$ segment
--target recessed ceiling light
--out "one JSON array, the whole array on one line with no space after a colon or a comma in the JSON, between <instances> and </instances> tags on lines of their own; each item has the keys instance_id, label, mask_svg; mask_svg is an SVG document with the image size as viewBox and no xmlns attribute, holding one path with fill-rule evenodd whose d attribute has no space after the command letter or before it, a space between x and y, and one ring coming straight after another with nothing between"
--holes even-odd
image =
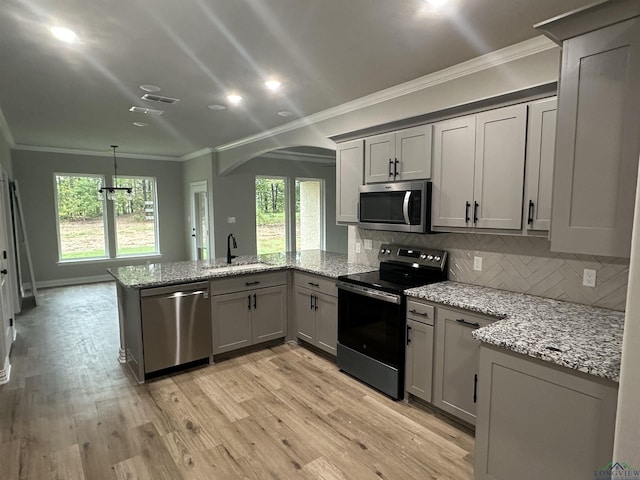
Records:
<instances>
[{"instance_id":1,"label":"recessed ceiling light","mask_svg":"<svg viewBox=\"0 0 640 480\"><path fill-rule=\"evenodd\" d=\"M68 43L73 43L76 41L77 37L76 33L68 28L60 27L51 27L50 30L53 36L59 40Z\"/></svg>"},{"instance_id":2,"label":"recessed ceiling light","mask_svg":"<svg viewBox=\"0 0 640 480\"><path fill-rule=\"evenodd\" d=\"M161 90L162 89L158 86L150 84L146 84L144 85L140 85L140 89L147 92L157 92Z\"/></svg>"},{"instance_id":3,"label":"recessed ceiling light","mask_svg":"<svg viewBox=\"0 0 640 480\"><path fill-rule=\"evenodd\" d=\"M213 104L208 106L208 108L212 110L217 111L225 110L226 108L226 106L219 104Z\"/></svg>"},{"instance_id":4,"label":"recessed ceiling light","mask_svg":"<svg viewBox=\"0 0 640 480\"><path fill-rule=\"evenodd\" d=\"M238 103L242 102L243 98L242 96L235 94L231 94L226 97L229 102L235 105L240 104Z\"/></svg>"},{"instance_id":5,"label":"recessed ceiling light","mask_svg":"<svg viewBox=\"0 0 640 480\"><path fill-rule=\"evenodd\" d=\"M145 127L149 124L142 122L133 122L133 126L134 125L138 127Z\"/></svg>"},{"instance_id":6,"label":"recessed ceiling light","mask_svg":"<svg viewBox=\"0 0 640 480\"><path fill-rule=\"evenodd\" d=\"M279 80L272 79L267 81L266 80L265 85L266 87L273 91L277 91L281 86L281 82L277 81Z\"/></svg>"},{"instance_id":7,"label":"recessed ceiling light","mask_svg":"<svg viewBox=\"0 0 640 480\"><path fill-rule=\"evenodd\" d=\"M293 112L288 111L284 110L282 111L277 112L277 116L278 115L282 117L288 117L293 115Z\"/></svg>"}]
</instances>

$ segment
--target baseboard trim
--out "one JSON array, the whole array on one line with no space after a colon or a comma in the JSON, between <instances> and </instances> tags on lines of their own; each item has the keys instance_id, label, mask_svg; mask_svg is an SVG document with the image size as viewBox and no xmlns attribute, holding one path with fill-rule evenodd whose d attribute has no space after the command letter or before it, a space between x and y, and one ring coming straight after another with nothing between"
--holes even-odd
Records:
<instances>
[{"instance_id":1,"label":"baseboard trim","mask_svg":"<svg viewBox=\"0 0 640 480\"><path fill-rule=\"evenodd\" d=\"M5 362L5 366L4 368L0 370L0 385L6 384L8 383L10 379L11 365L8 358L7 358Z\"/></svg>"},{"instance_id":2,"label":"baseboard trim","mask_svg":"<svg viewBox=\"0 0 640 480\"><path fill-rule=\"evenodd\" d=\"M38 289L85 284L105 282L110 281L114 281L114 278L108 274L103 275L68 278L45 281L37 281L36 285ZM31 282L25 282L22 287L26 290L31 290Z\"/></svg>"}]
</instances>

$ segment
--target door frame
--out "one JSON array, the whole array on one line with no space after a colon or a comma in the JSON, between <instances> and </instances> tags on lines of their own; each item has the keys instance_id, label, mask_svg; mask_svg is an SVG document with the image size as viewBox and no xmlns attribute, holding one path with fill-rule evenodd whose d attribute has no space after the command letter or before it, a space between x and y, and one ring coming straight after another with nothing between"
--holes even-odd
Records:
<instances>
[{"instance_id":1,"label":"door frame","mask_svg":"<svg viewBox=\"0 0 640 480\"><path fill-rule=\"evenodd\" d=\"M205 193L206 197L205 206L205 211L207 230L207 256L206 261L211 259L211 233L209 201L210 196L208 188L208 183L205 179L204 181L198 181L190 182L189 190L190 214L190 225L191 231L189 235L191 239L190 244L190 258L193 260L197 260L197 243L194 236L194 232L196 231L196 209L194 199L195 193Z\"/></svg>"}]
</instances>

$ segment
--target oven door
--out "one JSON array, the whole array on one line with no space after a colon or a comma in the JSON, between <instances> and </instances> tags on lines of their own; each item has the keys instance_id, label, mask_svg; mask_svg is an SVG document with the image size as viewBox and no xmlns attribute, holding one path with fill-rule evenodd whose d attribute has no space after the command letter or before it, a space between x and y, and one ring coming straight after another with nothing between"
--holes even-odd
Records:
<instances>
[{"instance_id":1,"label":"oven door","mask_svg":"<svg viewBox=\"0 0 640 480\"><path fill-rule=\"evenodd\" d=\"M404 364L405 304L403 296L391 294L338 281L338 343L364 355L396 369L402 372Z\"/></svg>"}]
</instances>

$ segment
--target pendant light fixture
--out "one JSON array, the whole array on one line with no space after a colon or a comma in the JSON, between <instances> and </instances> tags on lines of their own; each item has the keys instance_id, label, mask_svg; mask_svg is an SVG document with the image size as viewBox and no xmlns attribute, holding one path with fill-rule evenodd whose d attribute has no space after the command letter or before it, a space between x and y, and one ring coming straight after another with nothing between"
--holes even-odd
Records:
<instances>
[{"instance_id":1,"label":"pendant light fixture","mask_svg":"<svg viewBox=\"0 0 640 480\"><path fill-rule=\"evenodd\" d=\"M132 194L132 189L129 187L118 187L117 174L116 148L118 148L118 145L110 145L113 150L114 170L114 186L105 186L99 189L99 197L103 199L103 195L106 195L106 199L112 201L116 200L116 192L121 191L125 192L129 198Z\"/></svg>"}]
</instances>

